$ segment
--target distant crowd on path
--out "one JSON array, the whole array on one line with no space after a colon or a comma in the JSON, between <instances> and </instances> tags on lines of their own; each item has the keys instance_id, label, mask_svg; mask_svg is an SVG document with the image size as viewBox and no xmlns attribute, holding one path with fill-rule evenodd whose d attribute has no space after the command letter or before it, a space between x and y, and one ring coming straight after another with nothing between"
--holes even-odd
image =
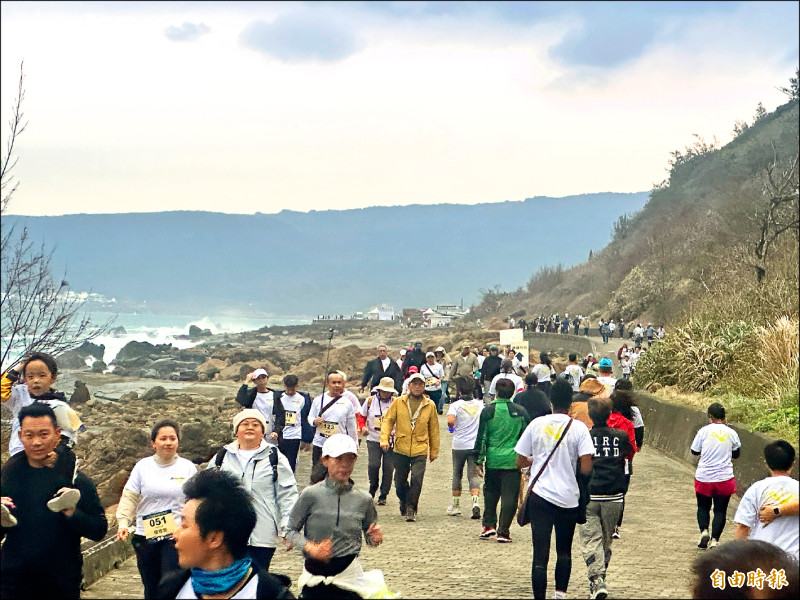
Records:
<instances>
[{"instance_id":1,"label":"distant crowd on path","mask_svg":"<svg viewBox=\"0 0 800 600\"><path fill-rule=\"evenodd\" d=\"M400 516L407 522L468 515L479 523L477 538L512 544L510 525L531 525L533 548L531 583L534 598L545 598L551 542L555 537L555 598L565 598L572 571L572 548L577 531L591 599L608 597L607 575L614 540L619 539L635 456L644 444L644 424L629 377L614 378L612 359L569 355L569 365L559 374L545 352L533 367L511 348L462 346L452 358L442 346L426 352L418 341L394 360L382 344L365 367L359 390L370 390L363 400L347 388L347 375L339 370L328 373L323 392L315 397L298 389L297 375L283 376L284 390L272 389L265 366L248 374L235 399L243 408L232 417L232 442L219 449L203 470L179 455L180 425L169 418L154 424L150 437L153 454L137 462L124 487L116 513L117 540L132 542L146 598L292 598L290 578L269 571L277 548L301 552L304 567L296 584L301 598L393 598L381 570L365 571L359 557L364 543L375 547L385 540L377 519L394 485ZM2 544L0 590L3 598L44 597L79 598L82 575L81 537L101 540L109 527L93 482L80 471L73 449L83 428L79 415L53 387L59 371L54 358L38 352L2 376L2 400L15 417L9 459L2 471ZM699 459L694 480L701 555L694 561L690 593L697 598L729 597L733 587L741 597L795 598L798 593L798 482L790 476L796 450L786 441L776 441L763 448L769 476L747 489L734 516L736 541L721 544L730 496L737 491L732 466L742 447L736 431L725 424L725 408L716 402L708 408L709 424L698 431L690 448ZM423 483L428 463L440 459L440 414L444 417L451 440L451 503L440 512L423 510ZM351 479L366 437L368 490L361 490ZM297 464L310 454L310 484L301 490L295 476ZM643 349L630 353L620 348L619 363L630 362ZM462 506L464 474L470 496Z\"/></svg>"},{"instance_id":2,"label":"distant crowd on path","mask_svg":"<svg viewBox=\"0 0 800 600\"><path fill-rule=\"evenodd\" d=\"M521 317L517 320L513 317L509 316L506 321L511 329L517 328L538 333L550 333L580 335L588 336L592 325L589 316L579 315L571 317L568 312L562 316L558 313L549 316L541 315L528 321ZM616 337L624 340L627 326L628 339L634 341L636 347L640 348L646 339L649 348L655 340L663 339L665 331L663 326L655 327L651 322L644 326L633 321L626 322L621 318L617 320L611 319L607 320L601 317L596 324L598 333L603 339L604 343L608 343L609 339Z\"/></svg>"}]
</instances>

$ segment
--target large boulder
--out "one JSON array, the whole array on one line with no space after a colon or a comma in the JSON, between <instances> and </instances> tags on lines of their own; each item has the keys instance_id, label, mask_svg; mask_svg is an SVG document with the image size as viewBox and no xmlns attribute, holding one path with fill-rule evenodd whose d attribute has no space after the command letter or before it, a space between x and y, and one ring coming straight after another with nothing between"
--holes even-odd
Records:
<instances>
[{"instance_id":1,"label":"large boulder","mask_svg":"<svg viewBox=\"0 0 800 600\"><path fill-rule=\"evenodd\" d=\"M172 344L164 344L154 345L148 342L143 342L131 341L120 350L115 359L115 362L126 362L138 358L146 357L153 358L153 355L158 355L169 354L173 349Z\"/></svg>"},{"instance_id":2,"label":"large boulder","mask_svg":"<svg viewBox=\"0 0 800 600\"><path fill-rule=\"evenodd\" d=\"M91 397L88 389L84 381L76 380L74 384L74 390L69 401L70 405L75 406L83 404L89 401Z\"/></svg>"},{"instance_id":3,"label":"large boulder","mask_svg":"<svg viewBox=\"0 0 800 600\"><path fill-rule=\"evenodd\" d=\"M213 358L207 358L204 362L195 369L199 376L205 375L207 379L211 379L220 371L228 365L224 360Z\"/></svg>"},{"instance_id":4,"label":"large boulder","mask_svg":"<svg viewBox=\"0 0 800 600\"><path fill-rule=\"evenodd\" d=\"M223 368L217 375L217 379L225 380L242 381L246 378L247 374L251 372L256 368L251 365L246 363L236 363Z\"/></svg>"},{"instance_id":5,"label":"large boulder","mask_svg":"<svg viewBox=\"0 0 800 600\"><path fill-rule=\"evenodd\" d=\"M154 400L162 399L167 397L167 391L164 387L160 386L154 386L145 392L141 399L142 401L147 402Z\"/></svg>"}]
</instances>

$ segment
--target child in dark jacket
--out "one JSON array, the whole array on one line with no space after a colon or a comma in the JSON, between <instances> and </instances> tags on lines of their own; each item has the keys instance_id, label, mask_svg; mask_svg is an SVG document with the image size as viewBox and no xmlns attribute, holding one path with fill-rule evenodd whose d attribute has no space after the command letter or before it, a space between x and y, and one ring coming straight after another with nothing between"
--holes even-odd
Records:
<instances>
[{"instance_id":1,"label":"child in dark jacket","mask_svg":"<svg viewBox=\"0 0 800 600\"><path fill-rule=\"evenodd\" d=\"M609 398L590 398L588 402L588 413L594 425L589 431L595 446L595 454L592 460L592 474L589 486L589 503L587 507L587 519L585 524L579 526L579 533L583 547L583 556L587 566L590 585L590 594L592 598L601 597L605 598L608 594L605 582L606 571L611 558L612 535L617 524L622 507L623 498L627 485L626 476L628 465L627 457L632 450L627 433L621 430L609 428L607 422L611 412L611 404Z\"/></svg>"}]
</instances>

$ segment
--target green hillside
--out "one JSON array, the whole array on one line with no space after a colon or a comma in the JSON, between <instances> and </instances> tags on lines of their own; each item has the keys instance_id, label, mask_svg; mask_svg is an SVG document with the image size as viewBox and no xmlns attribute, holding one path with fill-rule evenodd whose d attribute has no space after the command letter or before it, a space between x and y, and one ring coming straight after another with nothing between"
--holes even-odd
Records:
<instances>
[{"instance_id":1,"label":"green hillside","mask_svg":"<svg viewBox=\"0 0 800 600\"><path fill-rule=\"evenodd\" d=\"M673 324L730 285L732 273L737 287L756 282L754 249L759 233L752 217L767 206L762 190L768 166L777 158L777 172L787 167L798 154L798 104L795 99L764 116L722 148L702 148L679 154L665 182L653 188L646 206L636 214L620 218L615 225L613 241L587 261L569 269L547 266L532 276L527 286L514 292L488 291L473 309L471 319L504 319L513 314L537 315L567 312L609 318ZM774 307L776 314L797 315L797 226L780 236L776 247L763 263L767 280L789 277L795 293L788 295Z\"/></svg>"}]
</instances>

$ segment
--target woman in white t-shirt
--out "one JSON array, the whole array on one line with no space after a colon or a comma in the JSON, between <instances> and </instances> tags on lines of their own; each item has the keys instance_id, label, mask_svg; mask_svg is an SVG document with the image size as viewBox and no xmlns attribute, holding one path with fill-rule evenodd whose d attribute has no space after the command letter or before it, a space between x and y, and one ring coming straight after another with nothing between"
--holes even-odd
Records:
<instances>
[{"instance_id":1,"label":"woman in white t-shirt","mask_svg":"<svg viewBox=\"0 0 800 600\"><path fill-rule=\"evenodd\" d=\"M173 541L173 534L181 519L181 514L184 503L183 484L197 473L197 467L190 461L177 455L179 440L179 427L174 421L162 420L155 425L151 434L151 444L155 451L154 455L140 460L135 465L123 490L116 514L118 525L117 540L127 540L130 534L132 524L136 523L132 541L137 557L137 563L144 587L144 599L155 598L158 583L167 574L179 570L177 553Z\"/></svg>"},{"instance_id":2,"label":"woman in white t-shirt","mask_svg":"<svg viewBox=\"0 0 800 600\"><path fill-rule=\"evenodd\" d=\"M540 362L532 368L532 372L537 375L537 382L536 387L542 390L549 398L552 385L552 377L556 375L555 370L549 357L546 352L540 352Z\"/></svg>"},{"instance_id":3,"label":"woman in white t-shirt","mask_svg":"<svg viewBox=\"0 0 800 600\"><path fill-rule=\"evenodd\" d=\"M547 463L529 495L526 508L531 521L534 553L533 558L532 581L534 598L544 598L547 585L547 568L549 557L552 532L555 528L556 551L555 584L556 598L565 598L571 570L571 549L575 528L580 516L579 498L580 494L576 465L580 464L580 473L587 478L591 473L595 447L588 429L581 421L570 418L567 413L572 402L572 386L564 379L554 382L550 397L553 414L536 418L527 427L514 448L517 455L517 467L522 468L530 466L532 480ZM555 448L562 436L564 440Z\"/></svg>"},{"instance_id":4,"label":"woman in white t-shirt","mask_svg":"<svg viewBox=\"0 0 800 600\"><path fill-rule=\"evenodd\" d=\"M453 467L452 484L452 504L447 510L447 514L451 516L461 515L460 504L464 466L467 466L467 478L472 501L472 511L471 516L474 520L480 518L479 500L480 496L480 479L477 474L476 463L475 441L478 434L480 414L484 407L484 400L472 398L475 384L474 379L467 377L459 377L456 381L458 398L456 402L451 403L447 416L448 431L453 434L452 445L452 463Z\"/></svg>"},{"instance_id":5,"label":"woman in white t-shirt","mask_svg":"<svg viewBox=\"0 0 800 600\"><path fill-rule=\"evenodd\" d=\"M702 427L697 433L691 446L691 453L699 457L695 476L695 487L697 503L697 520L701 535L697 546L702 549L709 547L713 548L717 546L725 525L727 509L730 498L736 491L732 460L739 457L741 445L737 432L725 424L725 408L719 403L712 403L708 409L709 425ZM714 515L710 535L708 530L712 505Z\"/></svg>"},{"instance_id":6,"label":"woman in white t-shirt","mask_svg":"<svg viewBox=\"0 0 800 600\"><path fill-rule=\"evenodd\" d=\"M426 353L426 362L421 365L419 371L421 375L425 378L425 393L436 404L437 408L438 414L443 414L443 405L444 401L442 385L442 381L445 376L445 371L443 366L436 362L436 358L433 352Z\"/></svg>"}]
</instances>

